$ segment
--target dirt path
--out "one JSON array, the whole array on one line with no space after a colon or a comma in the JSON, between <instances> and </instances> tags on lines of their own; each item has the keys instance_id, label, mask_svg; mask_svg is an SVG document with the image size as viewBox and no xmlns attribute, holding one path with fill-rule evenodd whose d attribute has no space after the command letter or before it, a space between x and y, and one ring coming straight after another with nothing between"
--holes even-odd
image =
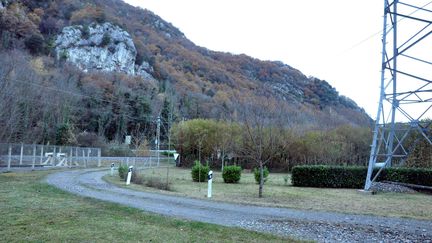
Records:
<instances>
[{"instance_id":1,"label":"dirt path","mask_svg":"<svg viewBox=\"0 0 432 243\"><path fill-rule=\"evenodd\" d=\"M194 199L135 191L118 187L101 180L108 171L92 170L56 172L50 175L46 179L48 183L66 191L83 196L95 198L106 201L118 203L151 212L168 216L228 226L235 226L248 229L304 239L316 240L320 242L333 242L337 241L352 242L432 242L432 221L427 221L392 218L311 211L296 210L292 209L251 206L216 202L209 200Z\"/></svg>"}]
</instances>

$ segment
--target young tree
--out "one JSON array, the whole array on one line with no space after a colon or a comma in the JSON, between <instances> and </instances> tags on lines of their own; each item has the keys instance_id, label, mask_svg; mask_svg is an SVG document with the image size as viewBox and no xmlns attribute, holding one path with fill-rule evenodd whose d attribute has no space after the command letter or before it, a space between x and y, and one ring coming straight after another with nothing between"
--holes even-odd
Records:
<instances>
[{"instance_id":1,"label":"young tree","mask_svg":"<svg viewBox=\"0 0 432 243\"><path fill-rule=\"evenodd\" d=\"M281 144L280 138L280 129L276 127L277 115L277 107L271 100L263 98L258 101L261 105L257 105L254 101L246 101L241 112L241 117L244 127L242 136L243 142L242 147L240 151L243 156L252 160L259 168L260 177L259 184L259 197L261 198L263 193L264 177L263 173L264 167L271 159L275 158L280 151L278 151L278 144Z\"/></svg>"}]
</instances>

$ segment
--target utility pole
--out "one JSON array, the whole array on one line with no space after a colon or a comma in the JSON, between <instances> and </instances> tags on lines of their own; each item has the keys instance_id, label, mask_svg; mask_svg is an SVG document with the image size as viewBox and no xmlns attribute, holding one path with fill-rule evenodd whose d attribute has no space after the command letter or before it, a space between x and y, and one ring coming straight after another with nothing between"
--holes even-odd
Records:
<instances>
[{"instance_id":1,"label":"utility pole","mask_svg":"<svg viewBox=\"0 0 432 243\"><path fill-rule=\"evenodd\" d=\"M157 148L156 147L157 151L157 165L159 168L160 162L160 150L159 152L160 148L160 128L161 120L160 116L158 116L157 121L157 138L156 142Z\"/></svg>"}]
</instances>

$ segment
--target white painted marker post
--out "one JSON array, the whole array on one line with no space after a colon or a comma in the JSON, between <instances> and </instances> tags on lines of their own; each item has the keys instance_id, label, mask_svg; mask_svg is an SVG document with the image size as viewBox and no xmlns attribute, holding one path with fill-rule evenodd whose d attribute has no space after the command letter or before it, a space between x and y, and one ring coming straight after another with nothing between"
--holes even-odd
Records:
<instances>
[{"instance_id":1,"label":"white painted marker post","mask_svg":"<svg viewBox=\"0 0 432 243\"><path fill-rule=\"evenodd\" d=\"M111 165L111 176L115 175L114 174L114 169L115 165L113 162Z\"/></svg>"},{"instance_id":2,"label":"white painted marker post","mask_svg":"<svg viewBox=\"0 0 432 243\"><path fill-rule=\"evenodd\" d=\"M129 166L129 168L127 176L126 185L129 185L130 183L132 174L133 166Z\"/></svg>"},{"instance_id":3,"label":"white painted marker post","mask_svg":"<svg viewBox=\"0 0 432 243\"><path fill-rule=\"evenodd\" d=\"M209 171L208 176L208 193L207 197L210 198L212 197L212 183L213 171Z\"/></svg>"}]
</instances>

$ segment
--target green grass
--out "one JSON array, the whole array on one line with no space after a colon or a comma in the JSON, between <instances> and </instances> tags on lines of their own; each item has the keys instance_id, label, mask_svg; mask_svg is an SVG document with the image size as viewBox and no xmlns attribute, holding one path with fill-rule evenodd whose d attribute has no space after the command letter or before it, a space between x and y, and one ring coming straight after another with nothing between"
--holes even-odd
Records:
<instances>
[{"instance_id":1,"label":"green grass","mask_svg":"<svg viewBox=\"0 0 432 243\"><path fill-rule=\"evenodd\" d=\"M244 230L191 221L179 220L148 213L135 209L93 199L76 196L57 189L40 181L50 172L33 172L29 173L6 173L0 174L0 241L5 242L151 242L203 242L207 241L218 242L285 242L290 240L285 238Z\"/></svg>"},{"instance_id":2,"label":"green grass","mask_svg":"<svg viewBox=\"0 0 432 243\"><path fill-rule=\"evenodd\" d=\"M291 186L289 178L287 186L283 178L288 174L281 174L271 173L267 181L264 186L264 198L258 198L258 186L255 182L253 174L243 172L241 179L239 184L228 184L224 183L220 172L215 172L213 179L213 191L211 200L265 206L283 207L300 209L326 211L396 217L432 220L432 196L418 193L411 194L393 193L379 193L376 195L365 195L360 193L355 189L304 188ZM129 185L132 189L205 199L207 192L207 183L198 183L191 180L190 169L170 168L170 179L172 192L163 191L139 185ZM145 177L155 176L166 179L166 168L160 169L153 169L141 171ZM123 186L125 185L116 177L105 176L105 180Z\"/></svg>"}]
</instances>

